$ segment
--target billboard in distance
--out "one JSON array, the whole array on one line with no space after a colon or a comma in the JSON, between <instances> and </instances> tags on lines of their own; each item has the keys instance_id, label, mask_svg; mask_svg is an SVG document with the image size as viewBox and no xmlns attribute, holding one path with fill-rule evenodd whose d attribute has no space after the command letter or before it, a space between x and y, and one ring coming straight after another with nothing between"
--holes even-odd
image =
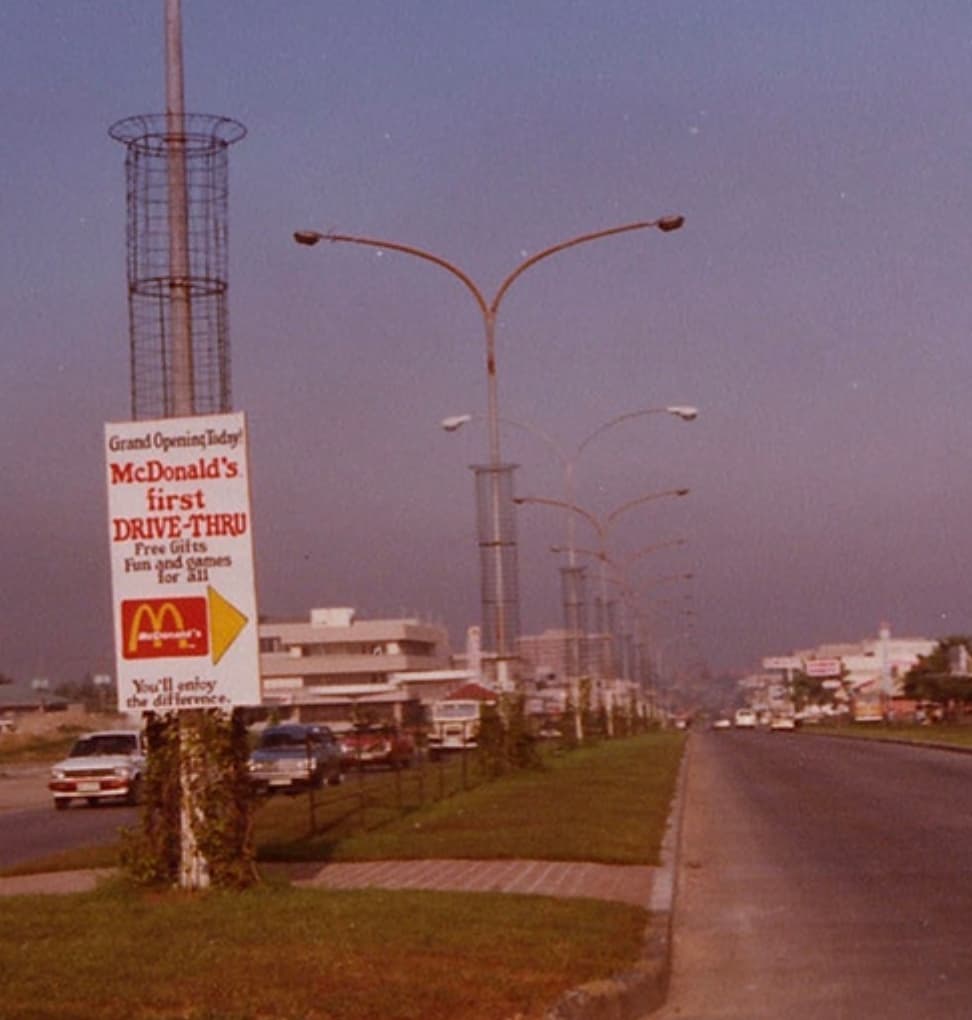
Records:
<instances>
[{"instance_id":1,"label":"billboard in distance","mask_svg":"<svg viewBox=\"0 0 972 1020\"><path fill-rule=\"evenodd\" d=\"M820 678L827 677L840 677L842 673L842 661L838 658L826 658L824 659L809 659L805 661L804 670L807 676Z\"/></svg>"},{"instance_id":2,"label":"billboard in distance","mask_svg":"<svg viewBox=\"0 0 972 1020\"><path fill-rule=\"evenodd\" d=\"M123 712L153 711L162 712L259 704L259 666L246 425L243 413L106 424L105 443L113 611L119 708Z\"/></svg>"}]
</instances>

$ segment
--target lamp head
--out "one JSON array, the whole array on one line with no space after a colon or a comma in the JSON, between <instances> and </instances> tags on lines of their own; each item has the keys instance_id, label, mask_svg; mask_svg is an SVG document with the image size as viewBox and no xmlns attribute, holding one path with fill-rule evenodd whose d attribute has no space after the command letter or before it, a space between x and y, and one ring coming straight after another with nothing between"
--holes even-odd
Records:
<instances>
[{"instance_id":1,"label":"lamp head","mask_svg":"<svg viewBox=\"0 0 972 1020\"><path fill-rule=\"evenodd\" d=\"M686 488L683 488L675 490L675 496L685 496L690 493L690 489Z\"/></svg>"},{"instance_id":2,"label":"lamp head","mask_svg":"<svg viewBox=\"0 0 972 1020\"><path fill-rule=\"evenodd\" d=\"M671 405L666 408L667 412L685 421L694 421L698 416L699 412L697 407L689 405Z\"/></svg>"},{"instance_id":3,"label":"lamp head","mask_svg":"<svg viewBox=\"0 0 972 1020\"><path fill-rule=\"evenodd\" d=\"M657 228L663 232L671 232L680 229L683 225L685 221L684 216L678 215L672 215L659 218L656 222Z\"/></svg>"},{"instance_id":4,"label":"lamp head","mask_svg":"<svg viewBox=\"0 0 972 1020\"><path fill-rule=\"evenodd\" d=\"M440 423L441 427L448 432L454 432L458 430L473 419L471 414L462 414L443 418Z\"/></svg>"},{"instance_id":5,"label":"lamp head","mask_svg":"<svg viewBox=\"0 0 972 1020\"><path fill-rule=\"evenodd\" d=\"M313 246L323 239L323 235L320 232L307 230L295 231L293 235L294 241L298 244L306 246Z\"/></svg>"}]
</instances>

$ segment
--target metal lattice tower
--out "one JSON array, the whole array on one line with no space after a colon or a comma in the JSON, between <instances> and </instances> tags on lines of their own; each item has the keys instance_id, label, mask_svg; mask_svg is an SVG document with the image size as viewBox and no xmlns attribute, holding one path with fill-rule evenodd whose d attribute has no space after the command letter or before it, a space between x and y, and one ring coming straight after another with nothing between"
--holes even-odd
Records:
<instances>
[{"instance_id":1,"label":"metal lattice tower","mask_svg":"<svg viewBox=\"0 0 972 1020\"><path fill-rule=\"evenodd\" d=\"M578 565L569 565L560 567L565 635L567 677L574 681L588 672L589 666L588 662L586 608L587 603L586 588L586 567Z\"/></svg>"},{"instance_id":2,"label":"metal lattice tower","mask_svg":"<svg viewBox=\"0 0 972 1020\"><path fill-rule=\"evenodd\" d=\"M494 649L497 661L512 659L520 629L516 529L513 495L513 475L516 465L502 464L497 467L478 465L472 467L475 477L478 537L481 568L482 625L485 648Z\"/></svg>"},{"instance_id":3,"label":"metal lattice tower","mask_svg":"<svg viewBox=\"0 0 972 1020\"><path fill-rule=\"evenodd\" d=\"M131 411L135 420L169 417L177 413L177 381L173 343L173 310L178 300L187 311L191 358L192 414L220 413L231 410L231 390L227 295L228 239L228 147L245 136L246 128L234 119L187 112L176 120L164 114L139 115L119 121L109 129L110 137L126 145L127 219L127 271L130 329ZM173 163L183 169L186 252L182 271L175 272L170 252L174 233L171 182Z\"/></svg>"}]
</instances>

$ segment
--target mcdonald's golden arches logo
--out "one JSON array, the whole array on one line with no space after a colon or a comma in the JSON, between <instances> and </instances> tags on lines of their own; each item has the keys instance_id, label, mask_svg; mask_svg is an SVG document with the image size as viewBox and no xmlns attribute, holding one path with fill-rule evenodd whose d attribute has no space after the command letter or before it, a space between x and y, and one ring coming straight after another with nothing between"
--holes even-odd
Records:
<instances>
[{"instance_id":1,"label":"mcdonald's golden arches logo","mask_svg":"<svg viewBox=\"0 0 972 1020\"><path fill-rule=\"evenodd\" d=\"M206 597L174 597L163 599L123 600L121 604L123 645L123 658L130 659L181 657L194 657L206 655L209 649L209 628Z\"/></svg>"}]
</instances>

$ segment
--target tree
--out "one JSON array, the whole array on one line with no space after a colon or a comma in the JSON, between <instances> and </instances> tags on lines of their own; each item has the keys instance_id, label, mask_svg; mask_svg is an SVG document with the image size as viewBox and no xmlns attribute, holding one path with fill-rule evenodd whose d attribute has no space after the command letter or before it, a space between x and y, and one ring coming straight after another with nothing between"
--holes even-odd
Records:
<instances>
[{"instance_id":1,"label":"tree","mask_svg":"<svg viewBox=\"0 0 972 1020\"><path fill-rule=\"evenodd\" d=\"M921 657L905 676L904 689L908 697L923 701L930 701L943 705L955 702L962 703L972 702L972 680L965 659L972 661L972 635L952 635L941 639L929 655Z\"/></svg>"},{"instance_id":2,"label":"tree","mask_svg":"<svg viewBox=\"0 0 972 1020\"><path fill-rule=\"evenodd\" d=\"M810 676L802 670L796 670L793 674L790 694L796 711L801 712L808 706L820 706L834 703L836 699L836 690L825 687L823 678Z\"/></svg>"}]
</instances>

